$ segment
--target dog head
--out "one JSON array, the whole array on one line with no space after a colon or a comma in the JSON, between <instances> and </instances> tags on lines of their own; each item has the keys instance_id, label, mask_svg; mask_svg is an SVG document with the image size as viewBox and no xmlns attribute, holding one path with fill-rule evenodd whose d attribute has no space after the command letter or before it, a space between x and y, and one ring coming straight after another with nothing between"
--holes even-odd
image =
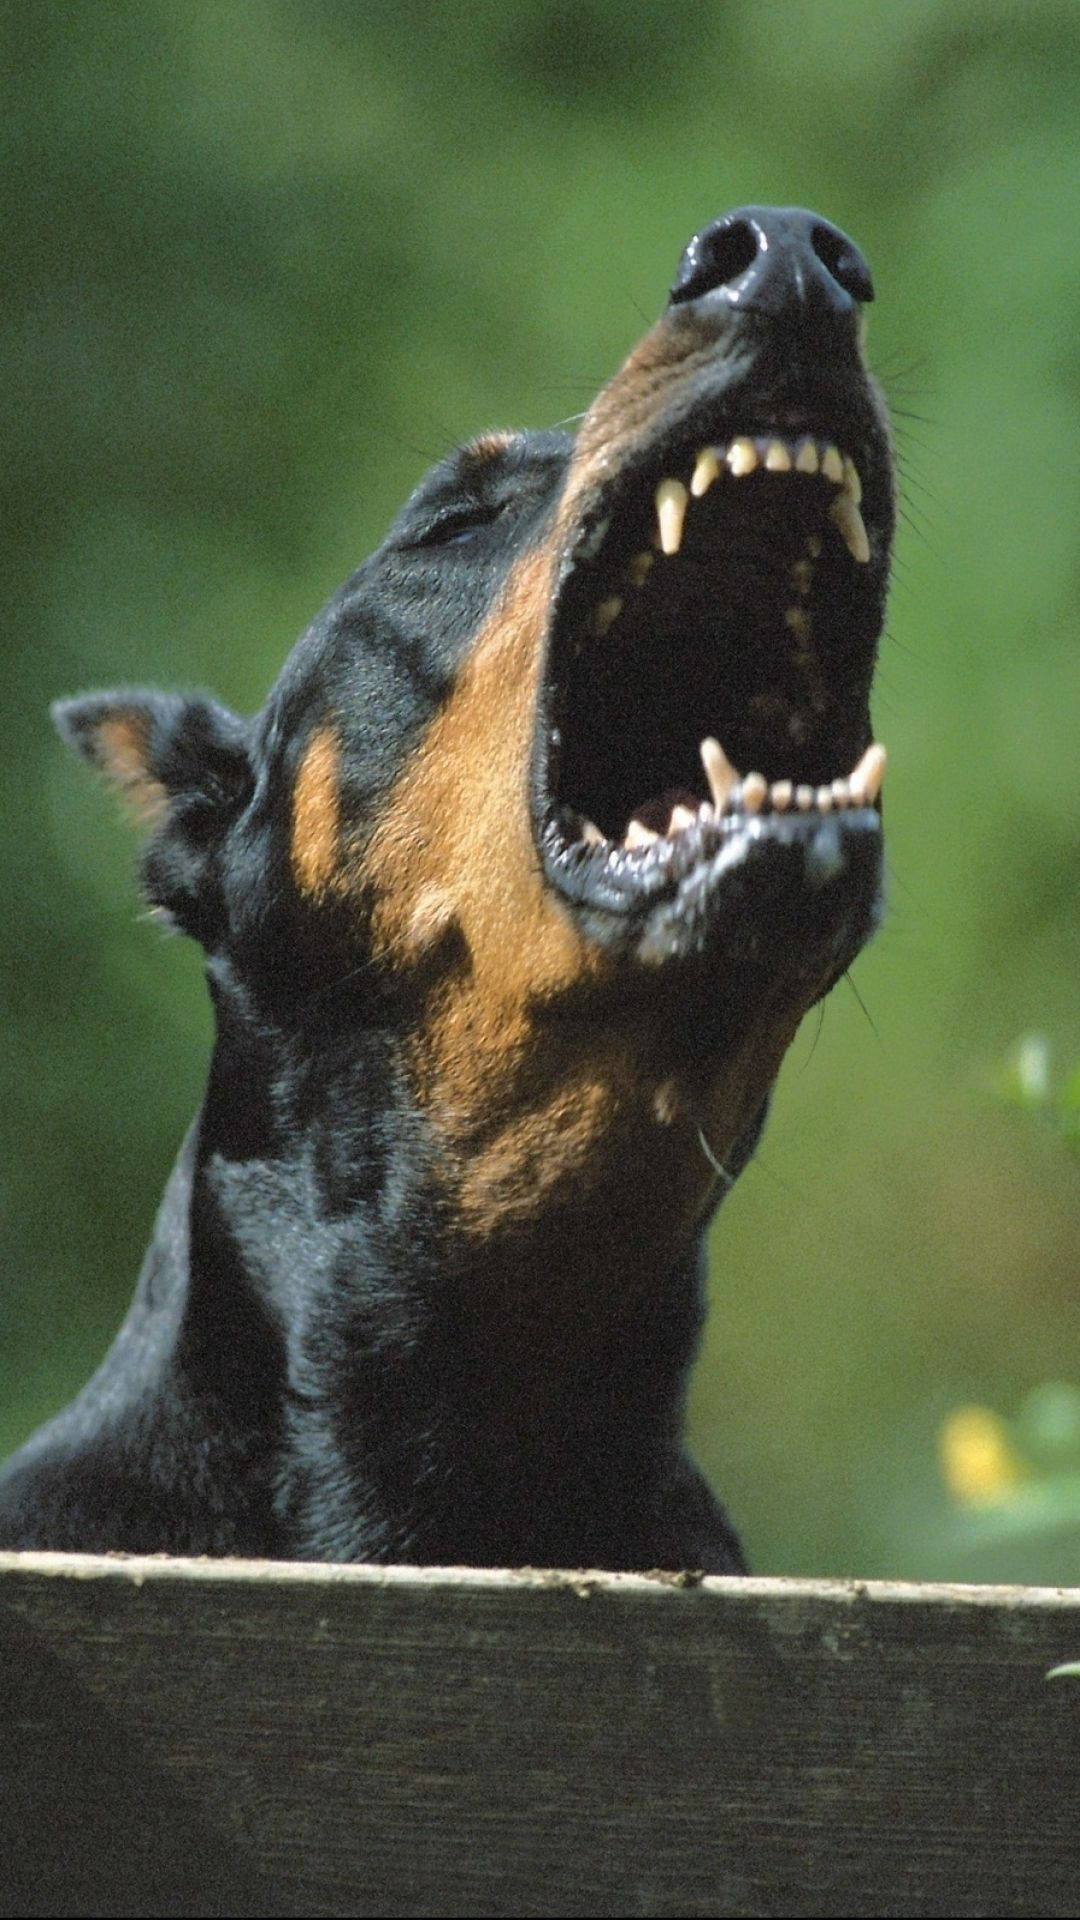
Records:
<instances>
[{"instance_id":1,"label":"dog head","mask_svg":"<svg viewBox=\"0 0 1080 1920\"><path fill-rule=\"evenodd\" d=\"M893 467L884 407L862 357L862 310L872 291L863 257L838 229L799 209L744 208L702 230L687 246L665 311L587 411L578 433L488 433L443 461L421 483L378 548L328 604L295 648L262 714L247 723L204 698L132 692L61 703L60 729L131 796L152 825L143 870L149 900L207 947L218 984L230 982L274 1029L340 1048L350 1023L393 1033L411 1096L437 1140L457 1219L478 1236L515 1231L556 1206L574 1217L612 1183L644 1236L701 1221L717 1194L718 1168L737 1169L798 1021L854 959L880 917L882 750L873 742L868 699L884 608L894 521Z\"/></svg>"}]
</instances>

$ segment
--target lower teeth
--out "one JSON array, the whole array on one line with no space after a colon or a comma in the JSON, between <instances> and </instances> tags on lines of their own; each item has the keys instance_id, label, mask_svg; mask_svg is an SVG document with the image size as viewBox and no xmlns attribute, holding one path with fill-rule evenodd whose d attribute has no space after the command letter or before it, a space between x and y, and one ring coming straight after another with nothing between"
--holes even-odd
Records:
<instances>
[{"instance_id":1,"label":"lower teeth","mask_svg":"<svg viewBox=\"0 0 1080 1920\"><path fill-rule=\"evenodd\" d=\"M794 806L800 812L824 812L865 807L875 801L881 789L886 761L885 747L876 742L867 748L849 776L815 788L783 779L770 784L758 771L740 776L716 740L709 737L701 743L700 752L713 803L704 803L695 811L681 801L673 806L663 835L634 816L627 825L621 844L626 850L645 850L663 839L671 839L695 823L706 824L738 811L757 815L767 807L781 813ZM592 845L603 838L598 828L586 820L581 837Z\"/></svg>"}]
</instances>

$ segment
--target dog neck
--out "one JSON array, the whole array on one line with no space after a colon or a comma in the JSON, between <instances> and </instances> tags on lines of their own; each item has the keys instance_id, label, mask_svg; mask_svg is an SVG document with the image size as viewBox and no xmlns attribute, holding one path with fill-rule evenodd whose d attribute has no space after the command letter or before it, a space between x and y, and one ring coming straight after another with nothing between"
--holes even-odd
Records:
<instances>
[{"instance_id":1,"label":"dog neck","mask_svg":"<svg viewBox=\"0 0 1080 1920\"><path fill-rule=\"evenodd\" d=\"M399 1043L379 1027L353 1027L347 1049L328 1029L316 1057L253 1015L241 996L217 992L219 1035L199 1126L177 1174L153 1271L182 1251L184 1307L175 1348L187 1400L198 1401L208 1382L230 1402L230 1425L261 1432L278 1461L276 1507L290 1550L315 1557L510 1560L520 1532L524 1557L578 1564L617 1552L606 1540L634 1540L625 1509L647 1500L678 1455L685 1377L697 1345L702 1315L698 1232L650 1265L627 1248L622 1194L599 1195L592 1223L551 1214L498 1240L479 1240L454 1217L437 1142L413 1108ZM176 1236L177 1204L187 1208L186 1232Z\"/></svg>"}]
</instances>

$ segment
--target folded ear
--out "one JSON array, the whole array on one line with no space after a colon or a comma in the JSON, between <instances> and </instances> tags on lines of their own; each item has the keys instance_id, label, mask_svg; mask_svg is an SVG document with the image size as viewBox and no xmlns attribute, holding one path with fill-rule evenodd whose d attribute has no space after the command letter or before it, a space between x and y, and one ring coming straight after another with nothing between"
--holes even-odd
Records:
<instances>
[{"instance_id":1,"label":"folded ear","mask_svg":"<svg viewBox=\"0 0 1080 1920\"><path fill-rule=\"evenodd\" d=\"M209 945L223 910L220 864L221 843L231 821L250 796L254 784L247 721L204 696L134 690L83 696L54 703L51 713L61 736L110 779L152 831L143 861L142 878L150 902Z\"/></svg>"}]
</instances>

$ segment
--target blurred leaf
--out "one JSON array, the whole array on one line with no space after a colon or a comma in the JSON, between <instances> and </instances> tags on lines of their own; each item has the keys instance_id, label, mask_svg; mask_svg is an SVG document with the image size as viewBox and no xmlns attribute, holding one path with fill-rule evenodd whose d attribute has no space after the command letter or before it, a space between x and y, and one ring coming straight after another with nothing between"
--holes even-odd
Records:
<instances>
[{"instance_id":1,"label":"blurred leaf","mask_svg":"<svg viewBox=\"0 0 1080 1920\"><path fill-rule=\"evenodd\" d=\"M1009 1103L1037 1114L1052 1126L1066 1144L1073 1148L1080 1143L1080 1067L1071 1071L1060 1087L1055 1088L1052 1077L1050 1042L1044 1034L1032 1033L1022 1037L1011 1051L995 1080L998 1092Z\"/></svg>"},{"instance_id":2,"label":"blurred leaf","mask_svg":"<svg viewBox=\"0 0 1080 1920\"><path fill-rule=\"evenodd\" d=\"M947 1487L956 1499L971 1505L997 1504L1017 1487L1031 1470L1013 1447L1005 1423L987 1407L967 1406L954 1411L944 1424L939 1439L939 1452L943 1476Z\"/></svg>"},{"instance_id":3,"label":"blurred leaf","mask_svg":"<svg viewBox=\"0 0 1080 1920\"><path fill-rule=\"evenodd\" d=\"M1068 1113L1080 1113L1080 1066L1067 1077L1059 1097L1061 1107Z\"/></svg>"},{"instance_id":4,"label":"blurred leaf","mask_svg":"<svg viewBox=\"0 0 1080 1920\"><path fill-rule=\"evenodd\" d=\"M1041 1110L1049 1098L1050 1086L1050 1046L1046 1035L1031 1032L1021 1038L1006 1061L998 1083L1004 1097L1027 1109Z\"/></svg>"},{"instance_id":5,"label":"blurred leaf","mask_svg":"<svg viewBox=\"0 0 1080 1920\"><path fill-rule=\"evenodd\" d=\"M1034 1389L1023 1402L1016 1424L1017 1438L1038 1466L1045 1468L1074 1466L1080 1471L1080 1389L1067 1382L1048 1382Z\"/></svg>"}]
</instances>

